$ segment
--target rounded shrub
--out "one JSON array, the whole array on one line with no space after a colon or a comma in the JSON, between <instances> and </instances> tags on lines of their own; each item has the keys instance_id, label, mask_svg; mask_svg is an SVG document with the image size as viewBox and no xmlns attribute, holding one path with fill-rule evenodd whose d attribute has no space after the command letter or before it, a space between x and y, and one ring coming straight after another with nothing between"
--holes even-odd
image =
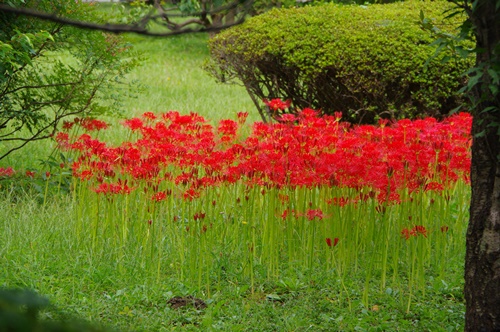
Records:
<instances>
[{"instance_id":1,"label":"rounded shrub","mask_svg":"<svg viewBox=\"0 0 500 332\"><path fill-rule=\"evenodd\" d=\"M455 16L453 20L445 19L445 11L451 7L446 1L417 1L409 0L405 2L367 6L328 4L321 6L287 9L276 9L250 19L244 24L222 32L210 41L211 60L207 66L208 70L221 81L228 82L239 80L244 84L264 119L268 116L261 100L276 98L288 99L292 101L291 113L298 108L312 107L326 114L342 111L344 119L356 123L371 123L380 118L396 118L426 116L441 117L462 104L463 100L456 92L467 82L463 74L472 64L473 60L454 57L448 62L441 61L452 54L443 52L436 56L432 36L419 27L420 11L443 30L452 32L460 24L460 17Z\"/></svg>"}]
</instances>

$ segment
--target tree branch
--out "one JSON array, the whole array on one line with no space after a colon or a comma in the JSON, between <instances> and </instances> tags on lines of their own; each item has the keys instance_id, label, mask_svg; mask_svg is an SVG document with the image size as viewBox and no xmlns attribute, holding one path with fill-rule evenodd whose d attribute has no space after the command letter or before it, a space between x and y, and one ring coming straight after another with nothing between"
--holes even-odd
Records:
<instances>
[{"instance_id":1,"label":"tree branch","mask_svg":"<svg viewBox=\"0 0 500 332\"><path fill-rule=\"evenodd\" d=\"M33 17L54 22L86 29L104 31L112 33L126 33L126 32L158 37L178 35L187 33L210 32L215 32L242 23L244 20L244 15L237 21L233 23L216 26L205 27L197 29L192 29L188 28L182 29L177 29L173 26L174 30L167 32L153 32L145 28L145 22L141 20L140 24L112 24L108 23L104 24L100 24L92 22L87 22L64 17L51 13L43 12L27 8L15 8L4 4L0 4L0 12L3 12ZM229 8L233 6L237 6L238 2L236 2L230 6L223 6L218 11ZM248 8L248 4L251 3L251 0L245 0L245 7ZM166 17L168 15L164 14L155 17ZM153 19L154 17L150 16L149 19Z\"/></svg>"}]
</instances>

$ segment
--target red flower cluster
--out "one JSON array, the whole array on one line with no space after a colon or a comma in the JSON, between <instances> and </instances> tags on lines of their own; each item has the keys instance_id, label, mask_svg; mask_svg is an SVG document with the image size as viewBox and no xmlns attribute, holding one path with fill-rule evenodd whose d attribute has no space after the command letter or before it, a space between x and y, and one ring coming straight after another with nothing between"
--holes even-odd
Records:
<instances>
[{"instance_id":1,"label":"red flower cluster","mask_svg":"<svg viewBox=\"0 0 500 332\"><path fill-rule=\"evenodd\" d=\"M95 187L95 192L99 193L110 194L129 194L132 190L133 189L129 187L126 182L122 183L120 180L119 183L115 184L101 183L96 189Z\"/></svg>"},{"instance_id":2,"label":"red flower cluster","mask_svg":"<svg viewBox=\"0 0 500 332\"><path fill-rule=\"evenodd\" d=\"M68 130L72 129L74 125L79 125L87 131L96 131L103 130L108 128L108 124L105 122L97 119L87 118L76 118L72 121L65 121L63 124L63 129L67 131Z\"/></svg>"},{"instance_id":3,"label":"red flower cluster","mask_svg":"<svg viewBox=\"0 0 500 332\"><path fill-rule=\"evenodd\" d=\"M406 228L402 230L401 234L407 241L411 236L418 237L416 236L421 235L426 238L427 238L427 230L424 226L418 225L417 225L410 229L408 229Z\"/></svg>"},{"instance_id":4,"label":"red flower cluster","mask_svg":"<svg viewBox=\"0 0 500 332\"><path fill-rule=\"evenodd\" d=\"M305 217L306 219L310 221L317 220L323 220L326 216L321 209L307 209L305 213L299 212L295 210L291 210L285 209L279 217L283 219L283 220L287 219L289 215L296 219L300 217Z\"/></svg>"},{"instance_id":5,"label":"red flower cluster","mask_svg":"<svg viewBox=\"0 0 500 332\"><path fill-rule=\"evenodd\" d=\"M291 101L290 100L284 101L278 98L274 98L276 99L271 99L270 101L266 99L263 100L264 104L268 106L270 110L275 111L284 110L290 107L291 103Z\"/></svg>"},{"instance_id":6,"label":"red flower cluster","mask_svg":"<svg viewBox=\"0 0 500 332\"><path fill-rule=\"evenodd\" d=\"M35 171L26 170L25 175L30 178L34 178L36 173Z\"/></svg>"},{"instance_id":7,"label":"red flower cluster","mask_svg":"<svg viewBox=\"0 0 500 332\"><path fill-rule=\"evenodd\" d=\"M321 209L308 209L305 214L306 218L310 221L312 221L316 219L321 220L325 217Z\"/></svg>"},{"instance_id":8,"label":"red flower cluster","mask_svg":"<svg viewBox=\"0 0 500 332\"><path fill-rule=\"evenodd\" d=\"M0 177L12 177L15 173L15 171L10 167L4 168L0 167Z\"/></svg>"},{"instance_id":9,"label":"red flower cluster","mask_svg":"<svg viewBox=\"0 0 500 332\"><path fill-rule=\"evenodd\" d=\"M181 196L189 200L197 198L203 189L226 183L233 183L240 181L249 186L284 187L306 187L333 186L355 188L369 188L369 194L360 192L359 199L377 198L381 202L400 203L399 189L408 188L410 192L428 190L441 191L460 179L469 181L471 116L464 113L455 115L442 122L429 118L413 121L401 120L390 125L384 120L379 126L353 126L339 121L339 115L320 117L314 110L306 109L297 114L295 123L254 123L252 134L244 140L238 136L239 128L246 114L240 114L237 121L223 119L215 129L202 117L196 114L182 115L175 111L157 115L146 113L143 117L126 120L124 124L139 136L136 140L113 147L84 134L72 141L67 134L58 134L56 138L62 148L77 151L80 155L72 167L74 176L87 180L93 179L99 183L114 183L120 179L125 180L133 187L146 183L153 196L163 181L175 183L182 192ZM330 202L342 206L348 202L342 198L335 198ZM114 191L110 187L97 187L101 190ZM164 200L163 195L157 195L154 200ZM120 194L130 190L117 190Z\"/></svg>"}]
</instances>

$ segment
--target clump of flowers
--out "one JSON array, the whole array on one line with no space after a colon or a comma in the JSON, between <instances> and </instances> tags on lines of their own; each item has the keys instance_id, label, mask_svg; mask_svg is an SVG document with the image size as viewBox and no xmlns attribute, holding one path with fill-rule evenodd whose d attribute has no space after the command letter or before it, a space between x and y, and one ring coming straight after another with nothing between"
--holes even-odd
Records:
<instances>
[{"instance_id":1,"label":"clump of flowers","mask_svg":"<svg viewBox=\"0 0 500 332\"><path fill-rule=\"evenodd\" d=\"M290 107L291 105L291 100L282 101L280 98L277 98L269 100L265 99L263 101L266 106L268 106L271 111L282 111Z\"/></svg>"},{"instance_id":2,"label":"clump of flowers","mask_svg":"<svg viewBox=\"0 0 500 332\"><path fill-rule=\"evenodd\" d=\"M406 239L407 240L411 238L412 237L416 237L420 235L426 238L427 238L427 230L424 226L420 225L415 225L412 229L404 228L401 232L402 237Z\"/></svg>"},{"instance_id":3,"label":"clump of flowers","mask_svg":"<svg viewBox=\"0 0 500 332\"><path fill-rule=\"evenodd\" d=\"M402 203L398 191L406 187L409 192L433 191L441 192L460 179L469 182L471 115L460 113L440 122L430 118L412 121L400 120L390 125L384 121L378 126L354 126L339 121L340 115L330 116L319 116L315 110L304 109L293 118L294 122L267 123L254 123L252 133L244 139L238 134L247 114L239 114L237 121L223 120L214 128L202 117L194 113L187 115L171 112L156 115L147 113L142 117L126 120L123 124L137 134L137 139L117 146L111 146L85 133L73 139L66 133L57 133L56 138L62 149L76 152L78 156L72 167L74 177L97 182L96 190L101 183L114 183L127 180L132 191L141 182L152 183L148 188L153 192L163 182L176 182L183 191L182 197L189 200L199 197L204 190L225 183L241 182L248 186L283 187L327 187L370 188L370 197L376 197L382 203ZM103 129L107 126L97 121L78 120L80 124L89 131ZM273 100L267 103L277 109L286 108L289 103ZM341 198L337 198L331 202L342 206L347 203ZM366 199L366 193L360 193L360 200Z\"/></svg>"},{"instance_id":4,"label":"clump of flowers","mask_svg":"<svg viewBox=\"0 0 500 332\"><path fill-rule=\"evenodd\" d=\"M438 213L449 213L451 197L465 197L469 180L472 117L464 112L440 121L430 118L416 120L380 121L378 125L353 125L341 121L342 113L322 117L316 110L304 109L292 115L283 112L290 104L277 99L267 102L277 123L253 123L250 135L243 129L248 113L238 113L235 119L224 119L213 125L196 113L182 114L175 112L156 114L149 112L123 122L131 139L115 146L97 138L104 125L80 120L55 136L60 148L74 156L71 166L75 196L82 194L78 204L97 202L89 212L92 249L118 244L117 257L124 257L125 249L140 252L146 265L160 279L165 266L178 266L181 278L210 283L214 274L213 268L221 260L246 262L238 273L249 277L252 290L257 275L254 264L258 262L267 277L278 276L287 265L312 271L319 265L337 273L340 279L360 267L380 272L382 289L386 288L391 272L397 280L398 269L405 266L410 269L410 284L422 280L427 268L433 268L457 252L450 242L455 236L442 236L451 228L454 235L463 233L465 223L459 212L455 221L448 226L436 225L431 206L439 207ZM413 213L425 208L427 213L419 213L410 226L400 216L404 213ZM407 240L415 236L420 241L391 241L393 234ZM465 204L453 204L454 210ZM363 302L367 304L367 295L363 294ZM372 276L367 273L367 286ZM405 260L413 264L399 264Z\"/></svg>"},{"instance_id":5,"label":"clump of flowers","mask_svg":"<svg viewBox=\"0 0 500 332\"><path fill-rule=\"evenodd\" d=\"M0 178L7 178L12 177L15 173L15 171L11 168L13 167L8 167L6 168L0 167Z\"/></svg>"}]
</instances>

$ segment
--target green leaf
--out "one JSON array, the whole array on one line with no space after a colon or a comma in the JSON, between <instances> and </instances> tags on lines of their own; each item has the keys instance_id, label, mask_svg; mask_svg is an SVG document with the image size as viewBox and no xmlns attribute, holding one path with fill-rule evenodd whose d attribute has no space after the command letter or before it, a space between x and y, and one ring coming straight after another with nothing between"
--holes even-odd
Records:
<instances>
[{"instance_id":1,"label":"green leaf","mask_svg":"<svg viewBox=\"0 0 500 332\"><path fill-rule=\"evenodd\" d=\"M492 79L493 83L499 84L499 76L498 71L497 71L492 68L488 68L487 71L490 76Z\"/></svg>"},{"instance_id":2,"label":"green leaf","mask_svg":"<svg viewBox=\"0 0 500 332\"><path fill-rule=\"evenodd\" d=\"M462 104L461 106L459 106L453 109L449 112L449 115L452 115L456 113L461 109L463 108Z\"/></svg>"},{"instance_id":3,"label":"green leaf","mask_svg":"<svg viewBox=\"0 0 500 332\"><path fill-rule=\"evenodd\" d=\"M488 86L490 90L490 91L494 96L498 95L499 89L497 84L489 84Z\"/></svg>"},{"instance_id":4,"label":"green leaf","mask_svg":"<svg viewBox=\"0 0 500 332\"><path fill-rule=\"evenodd\" d=\"M484 130L480 132L475 135L475 137L484 137L486 133L486 131Z\"/></svg>"},{"instance_id":5,"label":"green leaf","mask_svg":"<svg viewBox=\"0 0 500 332\"><path fill-rule=\"evenodd\" d=\"M476 85L477 85L482 76L481 74L476 74L475 76L471 76L469 79L468 84L469 89L471 89Z\"/></svg>"},{"instance_id":6,"label":"green leaf","mask_svg":"<svg viewBox=\"0 0 500 332\"><path fill-rule=\"evenodd\" d=\"M41 38L45 40L48 40L46 39L53 41L51 42L55 42L54 37L47 31L41 31L38 33Z\"/></svg>"}]
</instances>

